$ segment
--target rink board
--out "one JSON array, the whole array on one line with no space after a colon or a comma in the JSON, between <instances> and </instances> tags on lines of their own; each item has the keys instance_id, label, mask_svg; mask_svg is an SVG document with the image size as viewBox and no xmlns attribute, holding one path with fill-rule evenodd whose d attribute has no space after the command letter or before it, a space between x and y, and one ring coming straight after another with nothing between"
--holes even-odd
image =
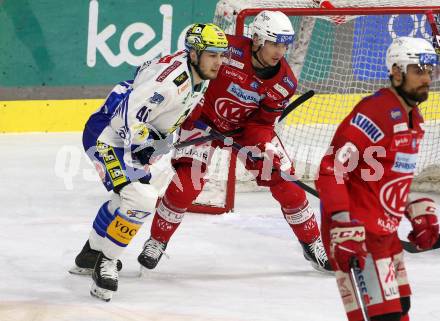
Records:
<instances>
[{"instance_id":1,"label":"rink board","mask_svg":"<svg viewBox=\"0 0 440 321\"><path fill-rule=\"evenodd\" d=\"M33 100L11 101L0 101L0 132L60 132L81 131L88 117L100 107L104 100L102 99L77 99L75 100ZM297 108L286 120L286 125L303 124L336 124L340 123L343 117L348 114L356 103L366 96L365 94L338 95L332 94L315 95L315 96L307 102ZM440 119L440 106L435 106L436 110L424 115L426 120L431 120ZM422 105L422 113L424 105L429 106L433 105L432 100L439 101L440 92L432 92L430 96L429 100ZM325 110L322 106L326 106Z\"/></svg>"}]
</instances>

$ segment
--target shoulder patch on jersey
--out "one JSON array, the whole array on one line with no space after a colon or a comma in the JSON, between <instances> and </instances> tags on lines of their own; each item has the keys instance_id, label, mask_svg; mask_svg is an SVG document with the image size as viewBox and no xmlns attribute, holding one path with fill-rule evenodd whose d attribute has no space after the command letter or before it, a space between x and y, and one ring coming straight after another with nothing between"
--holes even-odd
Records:
<instances>
[{"instance_id":1,"label":"shoulder patch on jersey","mask_svg":"<svg viewBox=\"0 0 440 321\"><path fill-rule=\"evenodd\" d=\"M190 86L190 82L189 81L184 84L183 85L183 86L178 87L178 94L180 94L186 90ZM186 98L185 99L186 101Z\"/></svg>"},{"instance_id":2,"label":"shoulder patch on jersey","mask_svg":"<svg viewBox=\"0 0 440 321\"><path fill-rule=\"evenodd\" d=\"M243 50L240 49L233 46L231 46L229 47L229 51L230 51L232 55L239 56L241 59L243 56Z\"/></svg>"},{"instance_id":3,"label":"shoulder patch on jersey","mask_svg":"<svg viewBox=\"0 0 440 321\"><path fill-rule=\"evenodd\" d=\"M244 63L241 62L233 59L231 58L232 59L228 59L226 63L230 65L231 66L235 67L239 69L243 69L244 67Z\"/></svg>"},{"instance_id":4,"label":"shoulder patch on jersey","mask_svg":"<svg viewBox=\"0 0 440 321\"><path fill-rule=\"evenodd\" d=\"M273 87L274 89L283 95L283 97L287 97L289 95L289 91L279 84L277 82Z\"/></svg>"},{"instance_id":5,"label":"shoulder patch on jersey","mask_svg":"<svg viewBox=\"0 0 440 321\"><path fill-rule=\"evenodd\" d=\"M236 80L237 80L242 83L247 79L247 74L243 73L244 72L239 71L227 66L224 66L223 69L222 73L229 78Z\"/></svg>"},{"instance_id":6,"label":"shoulder patch on jersey","mask_svg":"<svg viewBox=\"0 0 440 321\"><path fill-rule=\"evenodd\" d=\"M365 115L361 113L357 113L350 121L351 125L355 126L356 127L360 130L369 138L371 142L375 143L379 141L384 137L384 133L383 132L378 126L378 125Z\"/></svg>"},{"instance_id":7,"label":"shoulder patch on jersey","mask_svg":"<svg viewBox=\"0 0 440 321\"><path fill-rule=\"evenodd\" d=\"M393 120L401 120L402 118L402 113L399 107L397 107L393 108L390 112L390 115Z\"/></svg>"},{"instance_id":8,"label":"shoulder patch on jersey","mask_svg":"<svg viewBox=\"0 0 440 321\"><path fill-rule=\"evenodd\" d=\"M156 81L161 82L170 74L183 63L179 62L181 61L175 61L162 72L156 79Z\"/></svg>"},{"instance_id":9,"label":"shoulder patch on jersey","mask_svg":"<svg viewBox=\"0 0 440 321\"><path fill-rule=\"evenodd\" d=\"M164 96L163 96L160 94L156 92L154 92L153 96L149 98L149 102L155 104L160 104L163 100L164 102Z\"/></svg>"},{"instance_id":10,"label":"shoulder patch on jersey","mask_svg":"<svg viewBox=\"0 0 440 321\"><path fill-rule=\"evenodd\" d=\"M296 84L290 77L286 76L283 77L283 82L288 85L291 89L295 89L296 88Z\"/></svg>"},{"instance_id":11,"label":"shoulder patch on jersey","mask_svg":"<svg viewBox=\"0 0 440 321\"><path fill-rule=\"evenodd\" d=\"M184 71L176 77L173 81L174 84L179 87L181 85L189 78L189 76L186 71Z\"/></svg>"},{"instance_id":12,"label":"shoulder patch on jersey","mask_svg":"<svg viewBox=\"0 0 440 321\"><path fill-rule=\"evenodd\" d=\"M274 91L271 89L267 89L266 93L267 97L268 97L273 100L279 100L283 98L282 96L278 94Z\"/></svg>"},{"instance_id":13,"label":"shoulder patch on jersey","mask_svg":"<svg viewBox=\"0 0 440 321\"><path fill-rule=\"evenodd\" d=\"M400 132L409 130L408 129L408 127L407 123L398 123L393 126L393 133L396 133Z\"/></svg>"},{"instance_id":14,"label":"shoulder patch on jersey","mask_svg":"<svg viewBox=\"0 0 440 321\"><path fill-rule=\"evenodd\" d=\"M391 142L390 150L393 151L395 151L402 147L405 147L410 145L412 141L412 137L411 134L407 133L403 134L398 134L394 136Z\"/></svg>"}]
</instances>

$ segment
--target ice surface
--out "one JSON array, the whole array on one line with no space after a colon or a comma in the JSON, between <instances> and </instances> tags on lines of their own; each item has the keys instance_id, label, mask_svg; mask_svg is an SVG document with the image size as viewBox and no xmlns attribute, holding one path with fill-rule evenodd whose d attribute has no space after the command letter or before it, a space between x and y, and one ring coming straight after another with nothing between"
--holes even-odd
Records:
<instances>
[{"instance_id":1,"label":"ice surface","mask_svg":"<svg viewBox=\"0 0 440 321\"><path fill-rule=\"evenodd\" d=\"M81 135L77 133L49 134L0 135L1 214L0 219L2 241L0 249L0 321L106 321L133 320L172 321L176 320L205 321L316 321L346 320L334 278L314 271L303 258L301 249L281 215L276 203L267 192L238 194L235 213L218 216L188 214L166 250L171 259L163 258L156 269L139 278L139 268L136 259L144 240L149 236L150 218L123 255L124 268L121 274L119 289L110 303L101 302L89 295L90 278L67 274L77 253L86 241L95 213L108 195L103 186L98 182L92 166L87 162L81 146ZM440 256L438 250L419 254L406 254L406 263L413 291L411 321L440 320ZM409 226L405 222L400 231L403 238L408 232ZM317 200L310 197L313 206L317 207Z\"/></svg>"}]
</instances>

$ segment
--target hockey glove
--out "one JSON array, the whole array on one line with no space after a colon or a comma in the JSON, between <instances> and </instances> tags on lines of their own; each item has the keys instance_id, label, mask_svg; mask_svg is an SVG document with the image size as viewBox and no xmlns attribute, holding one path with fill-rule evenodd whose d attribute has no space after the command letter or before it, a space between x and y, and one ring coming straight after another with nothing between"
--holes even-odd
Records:
<instances>
[{"instance_id":1,"label":"hockey glove","mask_svg":"<svg viewBox=\"0 0 440 321\"><path fill-rule=\"evenodd\" d=\"M407 204L405 215L410 220L413 230L408 234L408 239L420 250L430 249L436 242L439 236L439 228L438 219L436 213L436 204L432 199L426 198L421 198Z\"/></svg>"},{"instance_id":2,"label":"hockey glove","mask_svg":"<svg viewBox=\"0 0 440 321\"><path fill-rule=\"evenodd\" d=\"M330 256L336 268L347 273L350 271L350 263L353 257L357 257L359 264L359 268L363 271L367 254L365 242L365 229L362 223L358 221L351 221L347 222L333 221L330 230Z\"/></svg>"},{"instance_id":3,"label":"hockey glove","mask_svg":"<svg viewBox=\"0 0 440 321\"><path fill-rule=\"evenodd\" d=\"M167 144L167 139L161 137L157 134L149 132L150 133L144 144L141 146L132 145L133 152L132 153L133 157L139 161L141 165L151 165L159 159L165 154L169 152L170 150Z\"/></svg>"},{"instance_id":4,"label":"hockey glove","mask_svg":"<svg viewBox=\"0 0 440 321\"><path fill-rule=\"evenodd\" d=\"M133 155L141 164L142 165L151 165L153 162L152 155L154 154L155 150L155 148L151 146L149 146L142 149L137 152L133 153Z\"/></svg>"},{"instance_id":5,"label":"hockey glove","mask_svg":"<svg viewBox=\"0 0 440 321\"><path fill-rule=\"evenodd\" d=\"M281 171L281 165L280 154L277 147L273 144L269 142L264 143L260 143L255 146L261 152L252 154L258 158L253 167L259 171L258 179L263 180L270 180L271 176L274 171Z\"/></svg>"}]
</instances>

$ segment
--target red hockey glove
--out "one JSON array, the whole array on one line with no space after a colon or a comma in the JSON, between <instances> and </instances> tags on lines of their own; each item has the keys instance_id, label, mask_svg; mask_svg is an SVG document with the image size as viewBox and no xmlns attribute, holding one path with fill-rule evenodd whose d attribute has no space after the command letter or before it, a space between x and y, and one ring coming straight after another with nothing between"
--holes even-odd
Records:
<instances>
[{"instance_id":1,"label":"red hockey glove","mask_svg":"<svg viewBox=\"0 0 440 321\"><path fill-rule=\"evenodd\" d=\"M260 172L258 176L261 180L270 180L271 176L274 171L281 170L281 165L280 154L278 148L273 144L269 142L264 143L260 143L255 146L260 150L260 154L254 153L253 155L262 159L256 161L253 167Z\"/></svg>"},{"instance_id":2,"label":"red hockey glove","mask_svg":"<svg viewBox=\"0 0 440 321\"><path fill-rule=\"evenodd\" d=\"M356 257L359 262L359 268L363 270L365 263L365 259L367 255L365 241L365 229L362 223L355 221L345 222L333 221L330 230L330 257L337 268L344 272L348 273L350 269L350 264L352 257Z\"/></svg>"},{"instance_id":3,"label":"red hockey glove","mask_svg":"<svg viewBox=\"0 0 440 321\"><path fill-rule=\"evenodd\" d=\"M412 232L409 233L408 238L419 250L430 249L436 242L439 236L439 228L438 219L436 213L436 204L431 198L421 198L409 203L406 208L405 215L411 222L413 228Z\"/></svg>"}]
</instances>

